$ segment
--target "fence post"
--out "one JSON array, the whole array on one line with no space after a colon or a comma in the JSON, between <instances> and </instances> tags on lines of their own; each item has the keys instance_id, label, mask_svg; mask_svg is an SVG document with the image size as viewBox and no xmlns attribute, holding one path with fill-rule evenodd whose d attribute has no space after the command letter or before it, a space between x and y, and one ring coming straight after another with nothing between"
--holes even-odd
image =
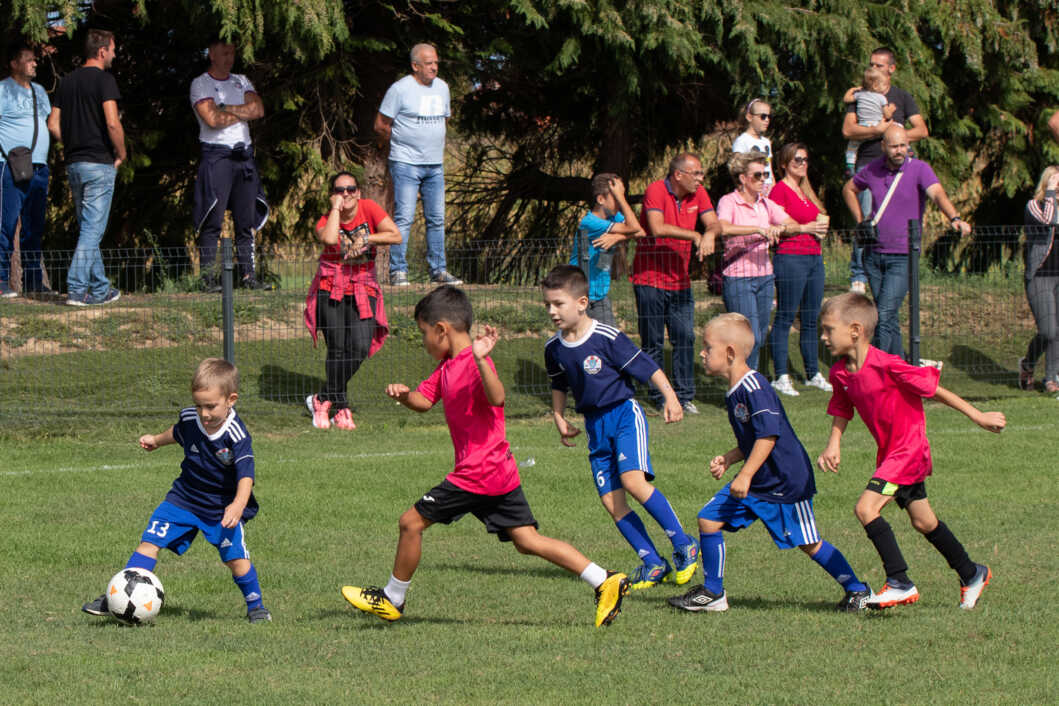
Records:
<instances>
[{"instance_id":1,"label":"fence post","mask_svg":"<svg viewBox=\"0 0 1059 706\"><path fill-rule=\"evenodd\" d=\"M908 221L908 273L909 295L909 354L908 362L913 365L919 365L921 336L920 331L920 290L919 265L922 242L921 221L914 219Z\"/></svg>"},{"instance_id":2,"label":"fence post","mask_svg":"<svg viewBox=\"0 0 1059 706\"><path fill-rule=\"evenodd\" d=\"M230 363L234 364L234 345L233 272L234 268L232 239L228 237L221 237L222 263L222 274L221 278L222 292L223 357Z\"/></svg>"}]
</instances>

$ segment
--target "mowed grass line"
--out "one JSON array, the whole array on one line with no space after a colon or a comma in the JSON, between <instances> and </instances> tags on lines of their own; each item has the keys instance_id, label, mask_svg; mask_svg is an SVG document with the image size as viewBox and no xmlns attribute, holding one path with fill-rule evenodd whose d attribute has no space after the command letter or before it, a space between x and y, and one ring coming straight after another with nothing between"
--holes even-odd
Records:
<instances>
[{"instance_id":1,"label":"mowed grass line","mask_svg":"<svg viewBox=\"0 0 1059 706\"><path fill-rule=\"evenodd\" d=\"M664 599L682 590L668 585L628 596L623 614L609 630L592 628L592 592L576 578L489 537L474 518L429 529L405 618L392 626L354 611L338 594L342 584L383 583L391 570L398 515L444 476L451 463L451 447L439 409L411 424L362 422L352 435L247 419L255 441L262 512L248 527L248 540L275 623L250 627L238 592L212 547L200 541L181 559L164 553L157 572L167 588L167 603L156 625L137 629L80 614L80 603L96 596L134 548L146 520L178 471L181 452L173 446L148 454L134 446L139 433L159 430L172 420L105 423L81 437L3 444L0 515L5 539L0 571L5 598L0 609L0 703L144 701L167 703L275 702L488 703L713 702L730 703L1047 703L1059 689L1054 654L1059 615L1049 591L1059 570L1055 547L1059 514L1050 436L1057 403L1049 399L1007 399L990 405L1008 414L1010 429L997 437L977 429L960 414L933 404L927 410L936 468L927 486L934 506L976 559L990 562L996 577L975 612L959 611L957 579L935 550L911 528L902 513L887 511L923 597L917 605L880 614L838 615L831 610L842 594L825 573L798 551L778 552L760 526L728 537L727 585L732 609L724 615L688 615L669 609ZM583 438L575 450L560 447L551 422L542 417L508 423L517 460L535 459L522 471L524 486L544 533L568 540L605 567L629 570L636 560L603 510L591 484ZM708 405L701 415L667 427L652 417L652 448L658 483L690 530L698 509L720 485L703 471L708 458L734 444L723 409ZM861 422L854 421L846 435L841 473L817 475L816 516L821 534L844 552L863 579L878 587L883 579L879 559L850 512L872 469L875 448ZM829 428L823 393L784 401L812 459L821 451ZM648 522L659 548L668 552L668 541Z\"/></svg>"}]
</instances>

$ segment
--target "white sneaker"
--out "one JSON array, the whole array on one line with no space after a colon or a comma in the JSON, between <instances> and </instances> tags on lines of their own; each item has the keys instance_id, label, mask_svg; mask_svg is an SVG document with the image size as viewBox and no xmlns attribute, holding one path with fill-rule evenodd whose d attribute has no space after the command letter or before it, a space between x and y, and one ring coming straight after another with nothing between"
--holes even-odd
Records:
<instances>
[{"instance_id":1,"label":"white sneaker","mask_svg":"<svg viewBox=\"0 0 1059 706\"><path fill-rule=\"evenodd\" d=\"M867 607L874 609L883 609L892 607L898 605L907 605L917 602L919 598L919 593L916 587L912 583L904 588L899 588L886 583L881 591L872 595L866 602Z\"/></svg>"},{"instance_id":2,"label":"white sneaker","mask_svg":"<svg viewBox=\"0 0 1059 706\"><path fill-rule=\"evenodd\" d=\"M832 392L833 388L829 381L823 377L821 373L817 372L814 376L806 381L804 385L816 388L826 392Z\"/></svg>"},{"instance_id":3,"label":"white sneaker","mask_svg":"<svg viewBox=\"0 0 1059 706\"><path fill-rule=\"evenodd\" d=\"M925 359L921 358L919 362L919 367L931 367L935 368L940 371L942 370L944 365L944 361L938 360L929 359Z\"/></svg>"},{"instance_id":4,"label":"white sneaker","mask_svg":"<svg viewBox=\"0 0 1059 706\"><path fill-rule=\"evenodd\" d=\"M777 392L790 396L797 396L800 394L794 387L789 375L785 374L780 376L771 383L773 387Z\"/></svg>"},{"instance_id":5,"label":"white sneaker","mask_svg":"<svg viewBox=\"0 0 1059 706\"><path fill-rule=\"evenodd\" d=\"M975 607L984 589L988 584L992 577L992 573L988 566L977 564L977 574L967 586L961 586L961 597L960 608L969 610Z\"/></svg>"},{"instance_id":6,"label":"white sneaker","mask_svg":"<svg viewBox=\"0 0 1059 706\"><path fill-rule=\"evenodd\" d=\"M867 294L867 287L865 282L861 281L853 281L850 286L850 291L862 294Z\"/></svg>"}]
</instances>

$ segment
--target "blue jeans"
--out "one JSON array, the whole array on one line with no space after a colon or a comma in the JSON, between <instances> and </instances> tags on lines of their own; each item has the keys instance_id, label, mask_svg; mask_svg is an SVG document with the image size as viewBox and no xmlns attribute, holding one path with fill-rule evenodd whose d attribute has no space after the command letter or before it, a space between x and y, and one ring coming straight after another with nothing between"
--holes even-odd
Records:
<instances>
[{"instance_id":1,"label":"blue jeans","mask_svg":"<svg viewBox=\"0 0 1059 706\"><path fill-rule=\"evenodd\" d=\"M695 392L694 367L694 302L691 289L667 290L644 285L634 285L642 349L664 370L664 356L663 349L666 330L673 350L673 372L671 381L678 400L682 403L693 400ZM655 405L662 404L662 394L652 386L649 393L650 398Z\"/></svg>"},{"instance_id":2,"label":"blue jeans","mask_svg":"<svg viewBox=\"0 0 1059 706\"><path fill-rule=\"evenodd\" d=\"M878 322L872 343L885 352L897 355L903 355L903 350L899 314L902 303L908 291L908 255L879 253L869 249L865 254L864 265L868 280L878 313Z\"/></svg>"},{"instance_id":3,"label":"blue jeans","mask_svg":"<svg viewBox=\"0 0 1059 706\"><path fill-rule=\"evenodd\" d=\"M855 241L851 245L850 274L850 283L858 281L866 283L868 281L863 262L864 252L864 247L857 247ZM871 218L873 214L873 198L870 189L866 189L857 193L857 197L862 211L862 218L867 219ZM857 172L863 170L863 165Z\"/></svg>"},{"instance_id":4,"label":"blue jeans","mask_svg":"<svg viewBox=\"0 0 1059 706\"><path fill-rule=\"evenodd\" d=\"M80 230L78 241L67 277L68 295L78 296L88 293L91 297L101 298L109 291L111 284L106 276L99 246L107 226L117 171L113 165L87 162L75 162L67 166L68 177Z\"/></svg>"},{"instance_id":5,"label":"blue jeans","mask_svg":"<svg viewBox=\"0 0 1059 706\"><path fill-rule=\"evenodd\" d=\"M443 165L416 165L390 160L389 167L394 186L394 220L402 237L402 244L390 246L390 273L408 272L406 254L411 226L415 216L417 198L422 195L424 220L426 225L427 263L432 276L446 269L445 244L445 190Z\"/></svg>"},{"instance_id":6,"label":"blue jeans","mask_svg":"<svg viewBox=\"0 0 1059 706\"><path fill-rule=\"evenodd\" d=\"M825 274L822 256L816 255L776 254L773 259L776 281L777 307L769 338L776 377L788 373L788 346L789 332L795 317L800 312L799 345L804 364L806 378L812 378L818 371L818 352L817 323L824 290Z\"/></svg>"},{"instance_id":7,"label":"blue jeans","mask_svg":"<svg viewBox=\"0 0 1059 706\"><path fill-rule=\"evenodd\" d=\"M0 250L0 281L8 282L10 278L10 261L13 250L16 226L21 218L21 225L19 241L24 291L40 291L43 287L41 264L42 238L45 222L49 175L49 168L45 165L34 165L34 175L30 181L16 185L11 176L6 160L0 159L0 168L2 175L0 182Z\"/></svg>"},{"instance_id":8,"label":"blue jeans","mask_svg":"<svg viewBox=\"0 0 1059 706\"><path fill-rule=\"evenodd\" d=\"M768 331L775 286L775 276L770 274L764 276L742 277L724 277L723 288L723 300L727 311L740 313L748 318L754 333L755 343L747 362L750 368L757 369L758 365L760 348L765 343Z\"/></svg>"}]
</instances>

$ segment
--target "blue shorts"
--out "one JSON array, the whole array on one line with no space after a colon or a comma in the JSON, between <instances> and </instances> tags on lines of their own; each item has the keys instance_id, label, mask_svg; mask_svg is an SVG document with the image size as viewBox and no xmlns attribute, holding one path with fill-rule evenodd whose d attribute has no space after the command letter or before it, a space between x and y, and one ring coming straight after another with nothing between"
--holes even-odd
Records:
<instances>
[{"instance_id":1,"label":"blue shorts","mask_svg":"<svg viewBox=\"0 0 1059 706\"><path fill-rule=\"evenodd\" d=\"M630 399L598 414L586 415L586 429L588 437L589 461L599 496L623 488L620 478L621 474L635 470L642 470L648 480L653 480L654 476L648 448L648 427L645 414L639 403Z\"/></svg>"},{"instance_id":2,"label":"blue shorts","mask_svg":"<svg viewBox=\"0 0 1059 706\"><path fill-rule=\"evenodd\" d=\"M141 537L141 541L155 545L181 555L187 551L200 530L203 534L204 538L218 549L222 562L250 558L245 542L244 525L241 520L234 528L225 528L219 523L208 523L200 519L193 513L164 500L156 509L150 518L147 527Z\"/></svg>"},{"instance_id":3,"label":"blue shorts","mask_svg":"<svg viewBox=\"0 0 1059 706\"><path fill-rule=\"evenodd\" d=\"M817 532L811 498L790 504L768 502L751 496L741 499L730 495L730 483L720 490L698 513L698 518L724 523L724 531L734 532L749 526L757 520L761 520L779 549L788 549L819 542L820 538Z\"/></svg>"}]
</instances>

